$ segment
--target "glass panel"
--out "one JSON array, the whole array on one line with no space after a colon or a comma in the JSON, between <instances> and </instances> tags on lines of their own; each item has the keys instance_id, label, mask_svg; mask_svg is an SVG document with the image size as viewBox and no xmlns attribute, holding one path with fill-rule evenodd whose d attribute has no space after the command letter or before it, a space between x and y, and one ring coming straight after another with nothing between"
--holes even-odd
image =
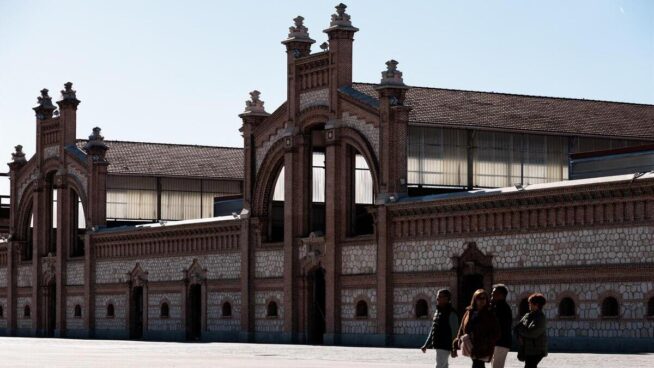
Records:
<instances>
[{"instance_id":1,"label":"glass panel","mask_svg":"<svg viewBox=\"0 0 654 368\"><path fill-rule=\"evenodd\" d=\"M285 173L284 167L282 167L278 175L275 185L273 193L273 201L284 201L284 177Z\"/></svg>"},{"instance_id":2,"label":"glass panel","mask_svg":"<svg viewBox=\"0 0 654 368\"><path fill-rule=\"evenodd\" d=\"M367 163L364 157L359 154L355 154L355 204L373 204L373 180Z\"/></svg>"},{"instance_id":3,"label":"glass panel","mask_svg":"<svg viewBox=\"0 0 654 368\"><path fill-rule=\"evenodd\" d=\"M325 202L325 154L322 152L314 152L312 158L312 189L312 202L317 202L321 203Z\"/></svg>"}]
</instances>

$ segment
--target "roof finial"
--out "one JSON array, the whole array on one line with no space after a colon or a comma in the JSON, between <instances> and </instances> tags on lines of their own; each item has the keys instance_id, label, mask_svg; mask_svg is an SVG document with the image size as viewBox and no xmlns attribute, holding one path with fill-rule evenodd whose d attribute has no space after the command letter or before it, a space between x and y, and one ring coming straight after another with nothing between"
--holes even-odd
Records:
<instances>
[{"instance_id":1,"label":"roof finial","mask_svg":"<svg viewBox=\"0 0 654 368\"><path fill-rule=\"evenodd\" d=\"M56 108L52 103L52 98L48 95L49 90L45 88L40 91L41 95L37 99L37 106L32 109L36 112L37 119L42 120L52 117L52 113Z\"/></svg>"},{"instance_id":2,"label":"roof finial","mask_svg":"<svg viewBox=\"0 0 654 368\"><path fill-rule=\"evenodd\" d=\"M303 17L299 15L297 17L293 19L294 23L294 25L295 26L289 27L289 33L288 37L291 38L309 38L308 28L304 25L304 17Z\"/></svg>"},{"instance_id":3,"label":"roof finial","mask_svg":"<svg viewBox=\"0 0 654 368\"><path fill-rule=\"evenodd\" d=\"M265 110L264 105L264 101L260 100L260 96L261 92L255 90L250 92L250 99L245 102L246 106L243 114L247 114L250 115L254 114L259 115L269 115Z\"/></svg>"},{"instance_id":4,"label":"roof finial","mask_svg":"<svg viewBox=\"0 0 654 368\"><path fill-rule=\"evenodd\" d=\"M92 133L89 137L88 142L84 145L84 150L90 153L91 150L99 149L101 151L106 151L108 148L104 141L104 137L101 134L101 128L97 127L92 128Z\"/></svg>"},{"instance_id":5,"label":"roof finial","mask_svg":"<svg viewBox=\"0 0 654 368\"><path fill-rule=\"evenodd\" d=\"M15 146L15 151L12 155L12 159L13 163L19 164L23 164L27 162L25 156L24 152L22 151L23 147L22 145L19 145Z\"/></svg>"},{"instance_id":6,"label":"roof finial","mask_svg":"<svg viewBox=\"0 0 654 368\"><path fill-rule=\"evenodd\" d=\"M397 66L399 63L395 60L392 59L386 62L387 70L381 72L382 77L381 81L381 85L393 85L404 86L404 84L401 71L397 70Z\"/></svg>"},{"instance_id":7,"label":"roof finial","mask_svg":"<svg viewBox=\"0 0 654 368\"><path fill-rule=\"evenodd\" d=\"M330 27L323 31L329 33L327 32L337 29L342 30L346 30L355 32L359 29L354 27L353 28L350 15L346 13L347 5L341 3L336 6L336 13L331 15Z\"/></svg>"},{"instance_id":8,"label":"roof finial","mask_svg":"<svg viewBox=\"0 0 654 368\"><path fill-rule=\"evenodd\" d=\"M80 101L76 97L76 91L72 89L73 84L72 82L68 82L64 84L64 90L61 91L62 100L58 101L59 107L70 106L75 107L75 108L79 105Z\"/></svg>"}]
</instances>

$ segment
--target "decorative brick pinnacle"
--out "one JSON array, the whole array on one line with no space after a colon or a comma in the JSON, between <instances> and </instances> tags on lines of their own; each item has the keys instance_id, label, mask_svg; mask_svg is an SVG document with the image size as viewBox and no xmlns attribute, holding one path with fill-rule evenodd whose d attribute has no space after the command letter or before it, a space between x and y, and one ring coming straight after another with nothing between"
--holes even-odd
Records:
<instances>
[{"instance_id":1,"label":"decorative brick pinnacle","mask_svg":"<svg viewBox=\"0 0 654 368\"><path fill-rule=\"evenodd\" d=\"M12 162L16 164L23 164L27 162L25 156L24 152L22 151L23 147L22 145L18 145L16 146L15 147L15 151L12 155Z\"/></svg>"},{"instance_id":2,"label":"decorative brick pinnacle","mask_svg":"<svg viewBox=\"0 0 654 368\"><path fill-rule=\"evenodd\" d=\"M40 91L42 95L37 98L37 106L32 109L36 112L36 115L39 120L43 120L51 117L53 112L56 108L52 103L52 98L48 95L49 90L45 88Z\"/></svg>"},{"instance_id":3,"label":"decorative brick pinnacle","mask_svg":"<svg viewBox=\"0 0 654 368\"><path fill-rule=\"evenodd\" d=\"M390 85L405 86L403 80L401 71L397 70L397 66L399 63L395 60L390 60L386 62L387 69L381 73L382 76L381 81L381 85Z\"/></svg>"},{"instance_id":4,"label":"decorative brick pinnacle","mask_svg":"<svg viewBox=\"0 0 654 368\"><path fill-rule=\"evenodd\" d=\"M246 100L246 104L245 113L266 113L264 106L264 103L259 97L261 93L257 90L253 90L255 91L250 92L250 100Z\"/></svg>"},{"instance_id":5,"label":"decorative brick pinnacle","mask_svg":"<svg viewBox=\"0 0 654 368\"><path fill-rule=\"evenodd\" d=\"M331 16L330 26L347 26L351 28L352 24L350 20L350 15L345 12L347 7L345 4L341 3L336 6L336 13Z\"/></svg>"},{"instance_id":6,"label":"decorative brick pinnacle","mask_svg":"<svg viewBox=\"0 0 654 368\"><path fill-rule=\"evenodd\" d=\"M88 152L93 149L98 149L106 151L108 148L104 142L104 138L101 134L101 128L97 127L93 127L92 133L89 137L88 141L84 147L84 149Z\"/></svg>"},{"instance_id":7,"label":"decorative brick pinnacle","mask_svg":"<svg viewBox=\"0 0 654 368\"><path fill-rule=\"evenodd\" d=\"M288 37L289 39L293 38L298 39L310 39L309 37L308 28L304 24L304 17L299 15L293 19L295 25L289 28L289 32Z\"/></svg>"},{"instance_id":8,"label":"decorative brick pinnacle","mask_svg":"<svg viewBox=\"0 0 654 368\"><path fill-rule=\"evenodd\" d=\"M64 84L64 90L61 90L61 92L62 100L58 102L61 106L62 102L64 104L70 104L76 106L81 102L76 98L76 91L72 89L73 84L72 82L68 82Z\"/></svg>"}]
</instances>

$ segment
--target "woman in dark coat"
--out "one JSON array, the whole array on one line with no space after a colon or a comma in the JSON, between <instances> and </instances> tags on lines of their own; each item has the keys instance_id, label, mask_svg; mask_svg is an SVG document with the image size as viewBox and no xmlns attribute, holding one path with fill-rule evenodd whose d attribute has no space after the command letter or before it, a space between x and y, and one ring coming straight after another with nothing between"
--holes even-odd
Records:
<instances>
[{"instance_id":1,"label":"woman in dark coat","mask_svg":"<svg viewBox=\"0 0 654 368\"><path fill-rule=\"evenodd\" d=\"M546 356L548 347L546 331L547 325L547 321L542 309L546 302L545 297L541 294L533 294L528 298L529 308L529 312L523 316L519 323L515 326L514 331L518 340L519 350L518 359L525 362L525 368L537 368L538 363Z\"/></svg>"},{"instance_id":2,"label":"woman in dark coat","mask_svg":"<svg viewBox=\"0 0 654 368\"><path fill-rule=\"evenodd\" d=\"M500 338L500 327L496 317L489 309L489 297L487 292L482 289L478 289L473 295L470 305L467 307L458 332L453 344L455 349L462 349L465 356L468 352L469 347L469 355L473 361L472 368L481 368L485 367L485 362L490 362L492 358L496 341Z\"/></svg>"}]
</instances>

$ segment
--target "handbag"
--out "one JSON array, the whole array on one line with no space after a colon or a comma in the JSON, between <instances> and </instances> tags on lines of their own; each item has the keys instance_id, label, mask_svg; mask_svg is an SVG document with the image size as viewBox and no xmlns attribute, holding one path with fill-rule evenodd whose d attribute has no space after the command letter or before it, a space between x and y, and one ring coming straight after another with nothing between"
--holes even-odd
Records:
<instances>
[{"instance_id":1,"label":"handbag","mask_svg":"<svg viewBox=\"0 0 654 368\"><path fill-rule=\"evenodd\" d=\"M462 355L467 357L471 357L472 347L472 342L471 338L467 333L460 338L459 343L459 347L462 351Z\"/></svg>"}]
</instances>

